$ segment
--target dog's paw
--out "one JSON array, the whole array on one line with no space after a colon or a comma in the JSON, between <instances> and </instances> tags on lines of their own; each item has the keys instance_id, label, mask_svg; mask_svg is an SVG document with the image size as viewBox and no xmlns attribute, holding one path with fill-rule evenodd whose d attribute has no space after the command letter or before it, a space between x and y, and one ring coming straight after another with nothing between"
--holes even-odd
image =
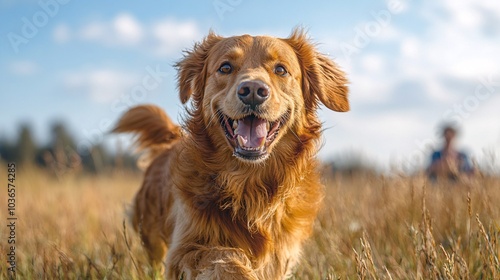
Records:
<instances>
[{"instance_id":1,"label":"dog's paw","mask_svg":"<svg viewBox=\"0 0 500 280\"><path fill-rule=\"evenodd\" d=\"M200 273L196 277L197 280L222 279L235 280L258 280L252 268L249 267L243 264L231 262L229 263L223 260L218 260L213 262L213 263L210 267L202 269Z\"/></svg>"}]
</instances>

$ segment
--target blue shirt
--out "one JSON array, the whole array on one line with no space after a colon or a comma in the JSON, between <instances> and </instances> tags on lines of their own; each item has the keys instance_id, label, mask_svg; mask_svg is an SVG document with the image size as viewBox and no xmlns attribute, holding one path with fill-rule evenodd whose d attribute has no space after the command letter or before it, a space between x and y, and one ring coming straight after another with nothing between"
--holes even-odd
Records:
<instances>
[{"instance_id":1,"label":"blue shirt","mask_svg":"<svg viewBox=\"0 0 500 280\"><path fill-rule=\"evenodd\" d=\"M471 174L473 171L473 167L471 162L468 156L463 152L458 152L458 160L459 162L458 167L460 172L462 173ZM443 151L434 151L432 155L431 160L430 166L431 166L438 161L443 157ZM457 179L455 174L450 174L449 173L448 178L453 180ZM436 179L437 175L438 174L430 173L429 176L432 179Z\"/></svg>"}]
</instances>

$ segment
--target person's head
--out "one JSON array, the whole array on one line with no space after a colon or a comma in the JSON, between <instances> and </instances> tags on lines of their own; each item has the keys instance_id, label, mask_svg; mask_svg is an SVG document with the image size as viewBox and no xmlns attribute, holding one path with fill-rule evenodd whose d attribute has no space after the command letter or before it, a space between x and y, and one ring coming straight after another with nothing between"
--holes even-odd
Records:
<instances>
[{"instance_id":1,"label":"person's head","mask_svg":"<svg viewBox=\"0 0 500 280\"><path fill-rule=\"evenodd\" d=\"M445 125L443 128L442 133L445 143L447 146L451 144L455 138L457 134L457 129L454 127L450 125Z\"/></svg>"}]
</instances>

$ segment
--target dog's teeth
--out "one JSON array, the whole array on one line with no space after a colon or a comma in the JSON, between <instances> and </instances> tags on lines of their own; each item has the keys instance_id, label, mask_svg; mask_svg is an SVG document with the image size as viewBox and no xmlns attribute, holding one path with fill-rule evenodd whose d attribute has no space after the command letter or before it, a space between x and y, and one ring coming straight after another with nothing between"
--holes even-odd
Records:
<instances>
[{"instance_id":1,"label":"dog's teeth","mask_svg":"<svg viewBox=\"0 0 500 280\"><path fill-rule=\"evenodd\" d=\"M238 135L237 138L238 142L241 147L245 146L245 145L247 141L240 135Z\"/></svg>"},{"instance_id":2,"label":"dog's teeth","mask_svg":"<svg viewBox=\"0 0 500 280\"><path fill-rule=\"evenodd\" d=\"M232 124L233 130L236 130L238 126L238 122L236 120L234 121L233 122L233 126Z\"/></svg>"},{"instance_id":3,"label":"dog's teeth","mask_svg":"<svg viewBox=\"0 0 500 280\"><path fill-rule=\"evenodd\" d=\"M266 141L266 137L262 137L259 144L259 148L261 148L265 145Z\"/></svg>"},{"instance_id":4,"label":"dog's teeth","mask_svg":"<svg viewBox=\"0 0 500 280\"><path fill-rule=\"evenodd\" d=\"M270 129L270 122L266 122L266 130L269 131Z\"/></svg>"}]
</instances>

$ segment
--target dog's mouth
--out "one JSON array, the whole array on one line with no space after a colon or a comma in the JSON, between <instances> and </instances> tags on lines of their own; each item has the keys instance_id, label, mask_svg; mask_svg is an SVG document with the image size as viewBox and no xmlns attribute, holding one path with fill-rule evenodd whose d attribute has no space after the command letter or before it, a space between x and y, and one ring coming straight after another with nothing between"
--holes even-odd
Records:
<instances>
[{"instance_id":1,"label":"dog's mouth","mask_svg":"<svg viewBox=\"0 0 500 280\"><path fill-rule=\"evenodd\" d=\"M240 119L232 119L221 112L219 112L219 120L227 138L233 147L235 156L250 161L260 161L266 159L269 155L268 151L269 147L277 137L280 130L284 123L284 117L276 121L269 121L252 114Z\"/></svg>"}]
</instances>

